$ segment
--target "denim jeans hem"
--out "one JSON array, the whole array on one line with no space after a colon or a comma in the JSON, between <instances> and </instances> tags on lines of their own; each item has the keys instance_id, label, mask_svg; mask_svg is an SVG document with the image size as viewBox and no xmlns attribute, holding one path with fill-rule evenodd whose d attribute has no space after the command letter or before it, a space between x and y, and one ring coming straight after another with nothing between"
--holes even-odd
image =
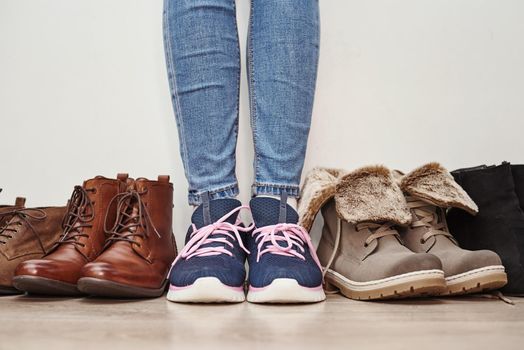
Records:
<instances>
[{"instance_id":1,"label":"denim jeans hem","mask_svg":"<svg viewBox=\"0 0 524 350\"><path fill-rule=\"evenodd\" d=\"M300 194L300 190L298 185L277 184L271 183L255 183L252 187L252 193L254 196L259 195L279 195L285 190L289 197L294 197L298 198Z\"/></svg>"},{"instance_id":2,"label":"denim jeans hem","mask_svg":"<svg viewBox=\"0 0 524 350\"><path fill-rule=\"evenodd\" d=\"M207 192L209 193L209 199L233 198L239 195L239 190L238 185L239 184L235 183L230 185L211 190L203 191L190 190L188 195L188 199L189 205L196 206L201 205L201 194Z\"/></svg>"}]
</instances>

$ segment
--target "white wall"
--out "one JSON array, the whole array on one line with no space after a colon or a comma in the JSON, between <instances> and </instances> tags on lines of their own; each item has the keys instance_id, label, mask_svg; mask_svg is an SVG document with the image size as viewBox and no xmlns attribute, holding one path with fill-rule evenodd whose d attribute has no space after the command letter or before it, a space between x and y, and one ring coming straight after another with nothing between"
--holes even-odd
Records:
<instances>
[{"instance_id":1,"label":"white wall","mask_svg":"<svg viewBox=\"0 0 524 350\"><path fill-rule=\"evenodd\" d=\"M437 160L450 168L503 161L524 162L524 1L514 0L320 0L322 21L321 61L312 130L305 171L316 165L354 168L373 162L408 170L427 161ZM186 184L178 151L178 141L166 76L162 39L162 0L0 0L0 138L1 146L0 187L4 188L0 202L12 202L17 195L27 196L29 205L55 205L65 203L74 185L97 174L112 176L125 170L135 177L170 173L175 183L175 230L180 243L189 221L189 209L186 204ZM242 90L241 127L238 151L238 173L244 201L249 198L252 151L245 83ZM241 42L244 49L249 4L247 0L237 0Z\"/></svg>"}]
</instances>

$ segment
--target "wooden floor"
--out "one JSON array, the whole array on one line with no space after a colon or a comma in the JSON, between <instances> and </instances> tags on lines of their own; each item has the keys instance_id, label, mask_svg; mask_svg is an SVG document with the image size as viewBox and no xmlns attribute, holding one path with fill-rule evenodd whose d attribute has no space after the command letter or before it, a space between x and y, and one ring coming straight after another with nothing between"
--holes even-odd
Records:
<instances>
[{"instance_id":1,"label":"wooden floor","mask_svg":"<svg viewBox=\"0 0 524 350\"><path fill-rule=\"evenodd\" d=\"M524 349L524 298L512 298L516 305L510 305L498 300L477 297L376 302L359 302L346 299L338 295L331 295L325 303L298 306L256 305L246 303L231 305L190 305L170 303L163 298L141 301L119 301L87 298L71 299L56 299L21 296L0 297L0 349L51 349L55 350L106 349L220 349L271 349L389 349Z\"/></svg>"}]
</instances>

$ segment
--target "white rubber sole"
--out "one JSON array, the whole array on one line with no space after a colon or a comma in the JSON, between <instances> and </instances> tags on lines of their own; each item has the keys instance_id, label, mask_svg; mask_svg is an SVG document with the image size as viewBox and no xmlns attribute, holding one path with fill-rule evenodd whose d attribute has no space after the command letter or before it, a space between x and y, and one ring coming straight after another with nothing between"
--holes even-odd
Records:
<instances>
[{"instance_id":1,"label":"white rubber sole","mask_svg":"<svg viewBox=\"0 0 524 350\"><path fill-rule=\"evenodd\" d=\"M442 295L455 295L476 293L481 292L498 289L504 286L507 282L507 277L504 266L500 265L496 265L492 266L488 266L472 270L459 274L447 277L446 280L447 289Z\"/></svg>"},{"instance_id":2,"label":"white rubber sole","mask_svg":"<svg viewBox=\"0 0 524 350\"><path fill-rule=\"evenodd\" d=\"M326 289L331 290L338 290L345 296L352 299L361 300L370 300L430 296L438 295L446 290L446 284L443 270L424 270L411 272L382 279L363 282L353 281L338 273L329 269L325 274Z\"/></svg>"},{"instance_id":3,"label":"white rubber sole","mask_svg":"<svg viewBox=\"0 0 524 350\"><path fill-rule=\"evenodd\" d=\"M322 285L311 288L300 286L296 280L294 279L279 278L274 280L271 284L266 287L261 288L257 288L250 286L247 295L247 301L253 303L310 303L319 302L325 300L326 298Z\"/></svg>"},{"instance_id":4,"label":"white rubber sole","mask_svg":"<svg viewBox=\"0 0 524 350\"><path fill-rule=\"evenodd\" d=\"M168 301L183 303L237 303L245 301L245 294L243 286L237 287L232 287L225 285L216 277L205 277L201 278L198 278L192 285L184 287L178 287L171 285L168 292L167 297Z\"/></svg>"}]
</instances>

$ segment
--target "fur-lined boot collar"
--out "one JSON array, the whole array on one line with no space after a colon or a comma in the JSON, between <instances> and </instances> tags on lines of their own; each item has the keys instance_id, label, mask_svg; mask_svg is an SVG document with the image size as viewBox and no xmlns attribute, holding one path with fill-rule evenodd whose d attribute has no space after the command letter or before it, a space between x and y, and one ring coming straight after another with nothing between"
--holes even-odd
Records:
<instances>
[{"instance_id":1,"label":"fur-lined boot collar","mask_svg":"<svg viewBox=\"0 0 524 350\"><path fill-rule=\"evenodd\" d=\"M413 196L429 202L443 208L453 207L462 209L474 215L479 212L476 204L457 182L456 183L452 176L443 166L438 163L429 163L418 168L400 178L400 186L403 191Z\"/></svg>"},{"instance_id":2,"label":"fur-lined boot collar","mask_svg":"<svg viewBox=\"0 0 524 350\"><path fill-rule=\"evenodd\" d=\"M318 212L326 202L334 196L336 191L336 186L338 178L346 172L340 169L326 168L313 168L308 174L302 187L301 193L301 197L299 202L298 211L300 219L300 225L304 227L309 231L313 223Z\"/></svg>"},{"instance_id":3,"label":"fur-lined boot collar","mask_svg":"<svg viewBox=\"0 0 524 350\"><path fill-rule=\"evenodd\" d=\"M303 196L299 204L300 224L309 230L319 210L331 198L335 198L337 214L341 218L354 224L365 221L380 222L393 222L401 225L405 225L412 221L412 217L403 194L393 176L392 172L383 166L370 166L361 168L349 173L338 170L317 168L308 175L303 187Z\"/></svg>"}]
</instances>

